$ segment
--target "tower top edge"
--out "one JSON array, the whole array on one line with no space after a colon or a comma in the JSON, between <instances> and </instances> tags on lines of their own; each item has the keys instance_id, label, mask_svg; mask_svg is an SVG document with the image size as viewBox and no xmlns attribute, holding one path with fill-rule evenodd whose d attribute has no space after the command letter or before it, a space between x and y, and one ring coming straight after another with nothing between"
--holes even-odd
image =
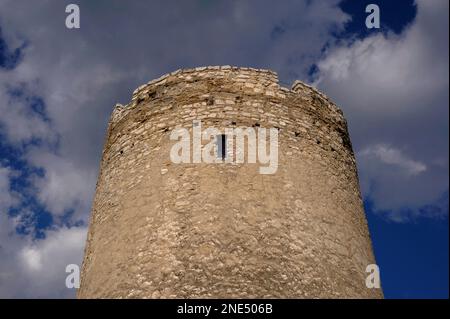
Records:
<instances>
[{"instance_id":1,"label":"tower top edge","mask_svg":"<svg viewBox=\"0 0 450 319\"><path fill-rule=\"evenodd\" d=\"M208 78L226 76L230 74L234 74L238 76L248 76L263 77L266 82L270 83L270 86L277 88L283 93L292 94L304 94L308 92L317 96L326 101L335 112L343 113L327 96L312 85L300 80L295 80L289 89L284 83L280 83L277 72L267 69L261 69L249 67L242 67L226 65L220 66L206 66L191 68L181 69L165 74L146 83L140 86L133 92L130 103L124 105L120 104L116 104L114 112L127 109L138 104L139 100L148 95L148 93L157 89L161 86L170 85L174 79L184 81L189 81L193 78L205 79Z\"/></svg>"},{"instance_id":2,"label":"tower top edge","mask_svg":"<svg viewBox=\"0 0 450 319\"><path fill-rule=\"evenodd\" d=\"M164 84L169 77L174 77L182 75L191 74L193 75L203 73L201 72L215 71L244 72L252 73L257 74L263 74L267 75L272 78L273 82L279 85L282 90L296 92L300 88L307 88L312 90L316 92L321 96L326 98L326 95L313 86L304 81L298 80L298 79L294 81L290 88L284 87L280 84L278 73L269 69L261 69L249 67L242 67L227 65L218 65L216 66L206 66L191 68L178 69L172 72L166 73L157 78L153 79L148 82L141 85L135 89L132 95L132 98L138 96L142 91L147 89L152 86L156 86Z\"/></svg>"},{"instance_id":3,"label":"tower top edge","mask_svg":"<svg viewBox=\"0 0 450 319\"><path fill-rule=\"evenodd\" d=\"M279 82L278 78L278 74L274 71L267 69L262 69L247 67L240 67L228 65L219 65L217 66L204 66L192 68L177 69L176 71L170 72L163 75L157 78L153 79L134 90L133 95L134 96L138 95L141 91L153 85L164 84L167 78L188 74L196 74L204 72L213 71L220 71L243 72L249 72L257 74L264 74L268 75L272 77L275 83Z\"/></svg>"}]
</instances>

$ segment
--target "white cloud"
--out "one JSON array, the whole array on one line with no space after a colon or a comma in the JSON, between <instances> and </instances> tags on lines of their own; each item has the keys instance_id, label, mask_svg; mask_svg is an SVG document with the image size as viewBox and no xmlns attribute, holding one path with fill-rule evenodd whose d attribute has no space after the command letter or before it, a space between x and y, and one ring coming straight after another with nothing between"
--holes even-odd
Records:
<instances>
[{"instance_id":1,"label":"white cloud","mask_svg":"<svg viewBox=\"0 0 450 319\"><path fill-rule=\"evenodd\" d=\"M26 285L26 293L27 297L43 297L58 298L74 296L75 291L67 288L65 285L65 279L68 274L64 272L68 264L77 264L81 267L83 252L86 236L86 227L75 227L70 229L64 228L47 232L46 239L30 243L24 247L19 252L19 256L22 274L28 281Z\"/></svg>"},{"instance_id":2,"label":"white cloud","mask_svg":"<svg viewBox=\"0 0 450 319\"><path fill-rule=\"evenodd\" d=\"M81 267L82 258L87 229L83 227L61 228L47 232L45 239L33 240L26 236L17 235L14 230L15 222L1 213L0 218L0 298L73 298L76 292L72 289L68 289L65 285L65 279L68 274L64 272L68 264L76 264Z\"/></svg>"},{"instance_id":3,"label":"white cloud","mask_svg":"<svg viewBox=\"0 0 450 319\"><path fill-rule=\"evenodd\" d=\"M448 45L448 1L432 0L419 0L417 4L417 15L414 21L399 35L391 33L377 33L363 39L356 39L340 42L329 48L324 57L318 64L316 84L341 106L347 118L354 148L358 155L358 163L364 195L374 201L375 210L387 211L398 220L408 219L408 216L425 216L427 211L422 208L431 205L439 205L439 200L448 190L448 109L449 102L448 89L449 84ZM448 210L442 207L442 213Z\"/></svg>"},{"instance_id":4,"label":"white cloud","mask_svg":"<svg viewBox=\"0 0 450 319\"><path fill-rule=\"evenodd\" d=\"M69 210L74 210L73 221L82 220L87 223L88 212L90 208L95 188L97 174L96 169L92 169L76 167L72 160L51 153L41 148L33 148L28 155L28 159L30 164L36 167L44 167L46 174L42 177L34 177L34 185L36 189L37 198L52 212L55 217L59 217Z\"/></svg>"},{"instance_id":5,"label":"white cloud","mask_svg":"<svg viewBox=\"0 0 450 319\"><path fill-rule=\"evenodd\" d=\"M66 288L65 283L66 274L65 267L69 264L77 264L81 266L82 256L85 243L87 227L55 228L47 231L45 239L34 239L29 235L20 235L16 233L16 228L20 223L20 215L14 218L8 216L7 209L21 202L20 198L10 190L10 178L15 174L11 169L0 166L0 298L30 298L34 297L55 298L74 297L76 291Z\"/></svg>"},{"instance_id":6,"label":"white cloud","mask_svg":"<svg viewBox=\"0 0 450 319\"><path fill-rule=\"evenodd\" d=\"M15 81L13 76L14 72L8 71L2 71L0 68L0 126L11 141L16 144L28 141L32 139L42 139L52 141L55 137L48 123L41 118L37 113L33 112L29 105L32 92L29 92L27 87L20 83ZM19 96L12 96L10 91L14 89L19 89L23 95Z\"/></svg>"},{"instance_id":7,"label":"white cloud","mask_svg":"<svg viewBox=\"0 0 450 319\"><path fill-rule=\"evenodd\" d=\"M423 163L410 157L402 151L391 146L381 144L377 144L366 148L356 154L358 164L360 184L364 195L373 201L374 209L388 218L394 221L401 222L405 222L420 216L435 217L441 216L445 211L445 206L440 202L439 193L443 185L436 185L435 175L428 173L429 167ZM438 209L422 209L429 204L430 198L433 199L433 203ZM431 171L436 169L431 163Z\"/></svg>"},{"instance_id":8,"label":"white cloud","mask_svg":"<svg viewBox=\"0 0 450 319\"><path fill-rule=\"evenodd\" d=\"M33 272L40 271L42 268L42 263L41 256L40 252L36 249L31 247L27 247L22 250L21 255L20 255L28 271Z\"/></svg>"},{"instance_id":9,"label":"white cloud","mask_svg":"<svg viewBox=\"0 0 450 319\"><path fill-rule=\"evenodd\" d=\"M426 165L420 162L411 159L405 156L401 151L383 144L379 144L374 146L363 149L359 154L360 160L376 160L381 162L384 164L395 166L397 168L408 176L414 176L423 172L427 169Z\"/></svg>"}]
</instances>

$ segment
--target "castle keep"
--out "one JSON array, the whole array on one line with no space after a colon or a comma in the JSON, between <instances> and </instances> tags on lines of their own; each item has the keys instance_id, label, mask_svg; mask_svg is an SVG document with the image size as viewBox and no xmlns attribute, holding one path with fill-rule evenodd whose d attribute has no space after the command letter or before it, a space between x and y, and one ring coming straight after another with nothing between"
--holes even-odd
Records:
<instances>
[{"instance_id":1,"label":"castle keep","mask_svg":"<svg viewBox=\"0 0 450 319\"><path fill-rule=\"evenodd\" d=\"M80 298L346 298L374 298L383 296L380 289L368 289L365 284L367 265L375 263L360 193L355 160L343 114L325 95L297 80L291 89L280 87L276 73L266 70L223 66L180 70L163 76L140 87L135 91L129 105L116 105L110 120L100 168L82 271ZM174 163L169 156L174 143L169 137L177 127L193 131L193 121L201 121L202 127L227 128L275 128L278 133L278 166L274 174L260 174L260 163Z\"/></svg>"}]
</instances>

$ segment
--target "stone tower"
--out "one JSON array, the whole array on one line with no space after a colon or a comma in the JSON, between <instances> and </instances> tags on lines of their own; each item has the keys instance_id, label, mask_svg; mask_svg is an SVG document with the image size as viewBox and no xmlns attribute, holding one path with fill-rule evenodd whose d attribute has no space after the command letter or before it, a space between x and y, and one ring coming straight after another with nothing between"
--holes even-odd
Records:
<instances>
[{"instance_id":1,"label":"stone tower","mask_svg":"<svg viewBox=\"0 0 450 319\"><path fill-rule=\"evenodd\" d=\"M280 87L276 73L266 70L221 66L181 70L165 75L138 88L127 106L117 105L111 116L97 184L83 266L78 298L323 298L382 298L381 289L368 289L365 284L367 265L375 263L360 192L354 156L343 114L325 95L297 80L291 89ZM169 155L175 142L170 137L174 129L183 127L192 132L196 120L201 121L202 128L276 128L278 135L278 168L274 174L260 174L258 163L174 163Z\"/></svg>"}]
</instances>

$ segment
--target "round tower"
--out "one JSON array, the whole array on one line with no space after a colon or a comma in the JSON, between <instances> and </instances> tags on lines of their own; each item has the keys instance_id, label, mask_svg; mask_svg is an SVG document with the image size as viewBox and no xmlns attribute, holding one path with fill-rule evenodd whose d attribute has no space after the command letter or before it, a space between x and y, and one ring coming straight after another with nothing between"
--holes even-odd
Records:
<instances>
[{"instance_id":1,"label":"round tower","mask_svg":"<svg viewBox=\"0 0 450 319\"><path fill-rule=\"evenodd\" d=\"M133 94L132 101L126 106L116 105L110 120L100 168L82 271L81 285L78 298L349 298L382 298L382 290L366 288L366 267L375 262L361 197L355 160L343 114L325 95L297 80L291 89L280 87L276 73L266 70L221 66L175 71L140 87ZM244 162L235 161L238 156L237 140L228 134L238 129L255 132L255 137L266 141L266 154L277 151L277 159L271 154L273 162L263 161L259 142L251 144L251 133L245 137ZM202 151L207 143L217 143L211 149L216 162L209 162L201 155L195 159L195 131L205 132L209 127L221 132L210 141L201 139ZM189 159L174 161L175 145L181 141L173 138L180 129L193 139L187 140ZM248 155L256 145L256 163ZM269 143L275 143L278 149L270 150ZM263 129L267 129L267 136L258 135Z\"/></svg>"}]
</instances>

